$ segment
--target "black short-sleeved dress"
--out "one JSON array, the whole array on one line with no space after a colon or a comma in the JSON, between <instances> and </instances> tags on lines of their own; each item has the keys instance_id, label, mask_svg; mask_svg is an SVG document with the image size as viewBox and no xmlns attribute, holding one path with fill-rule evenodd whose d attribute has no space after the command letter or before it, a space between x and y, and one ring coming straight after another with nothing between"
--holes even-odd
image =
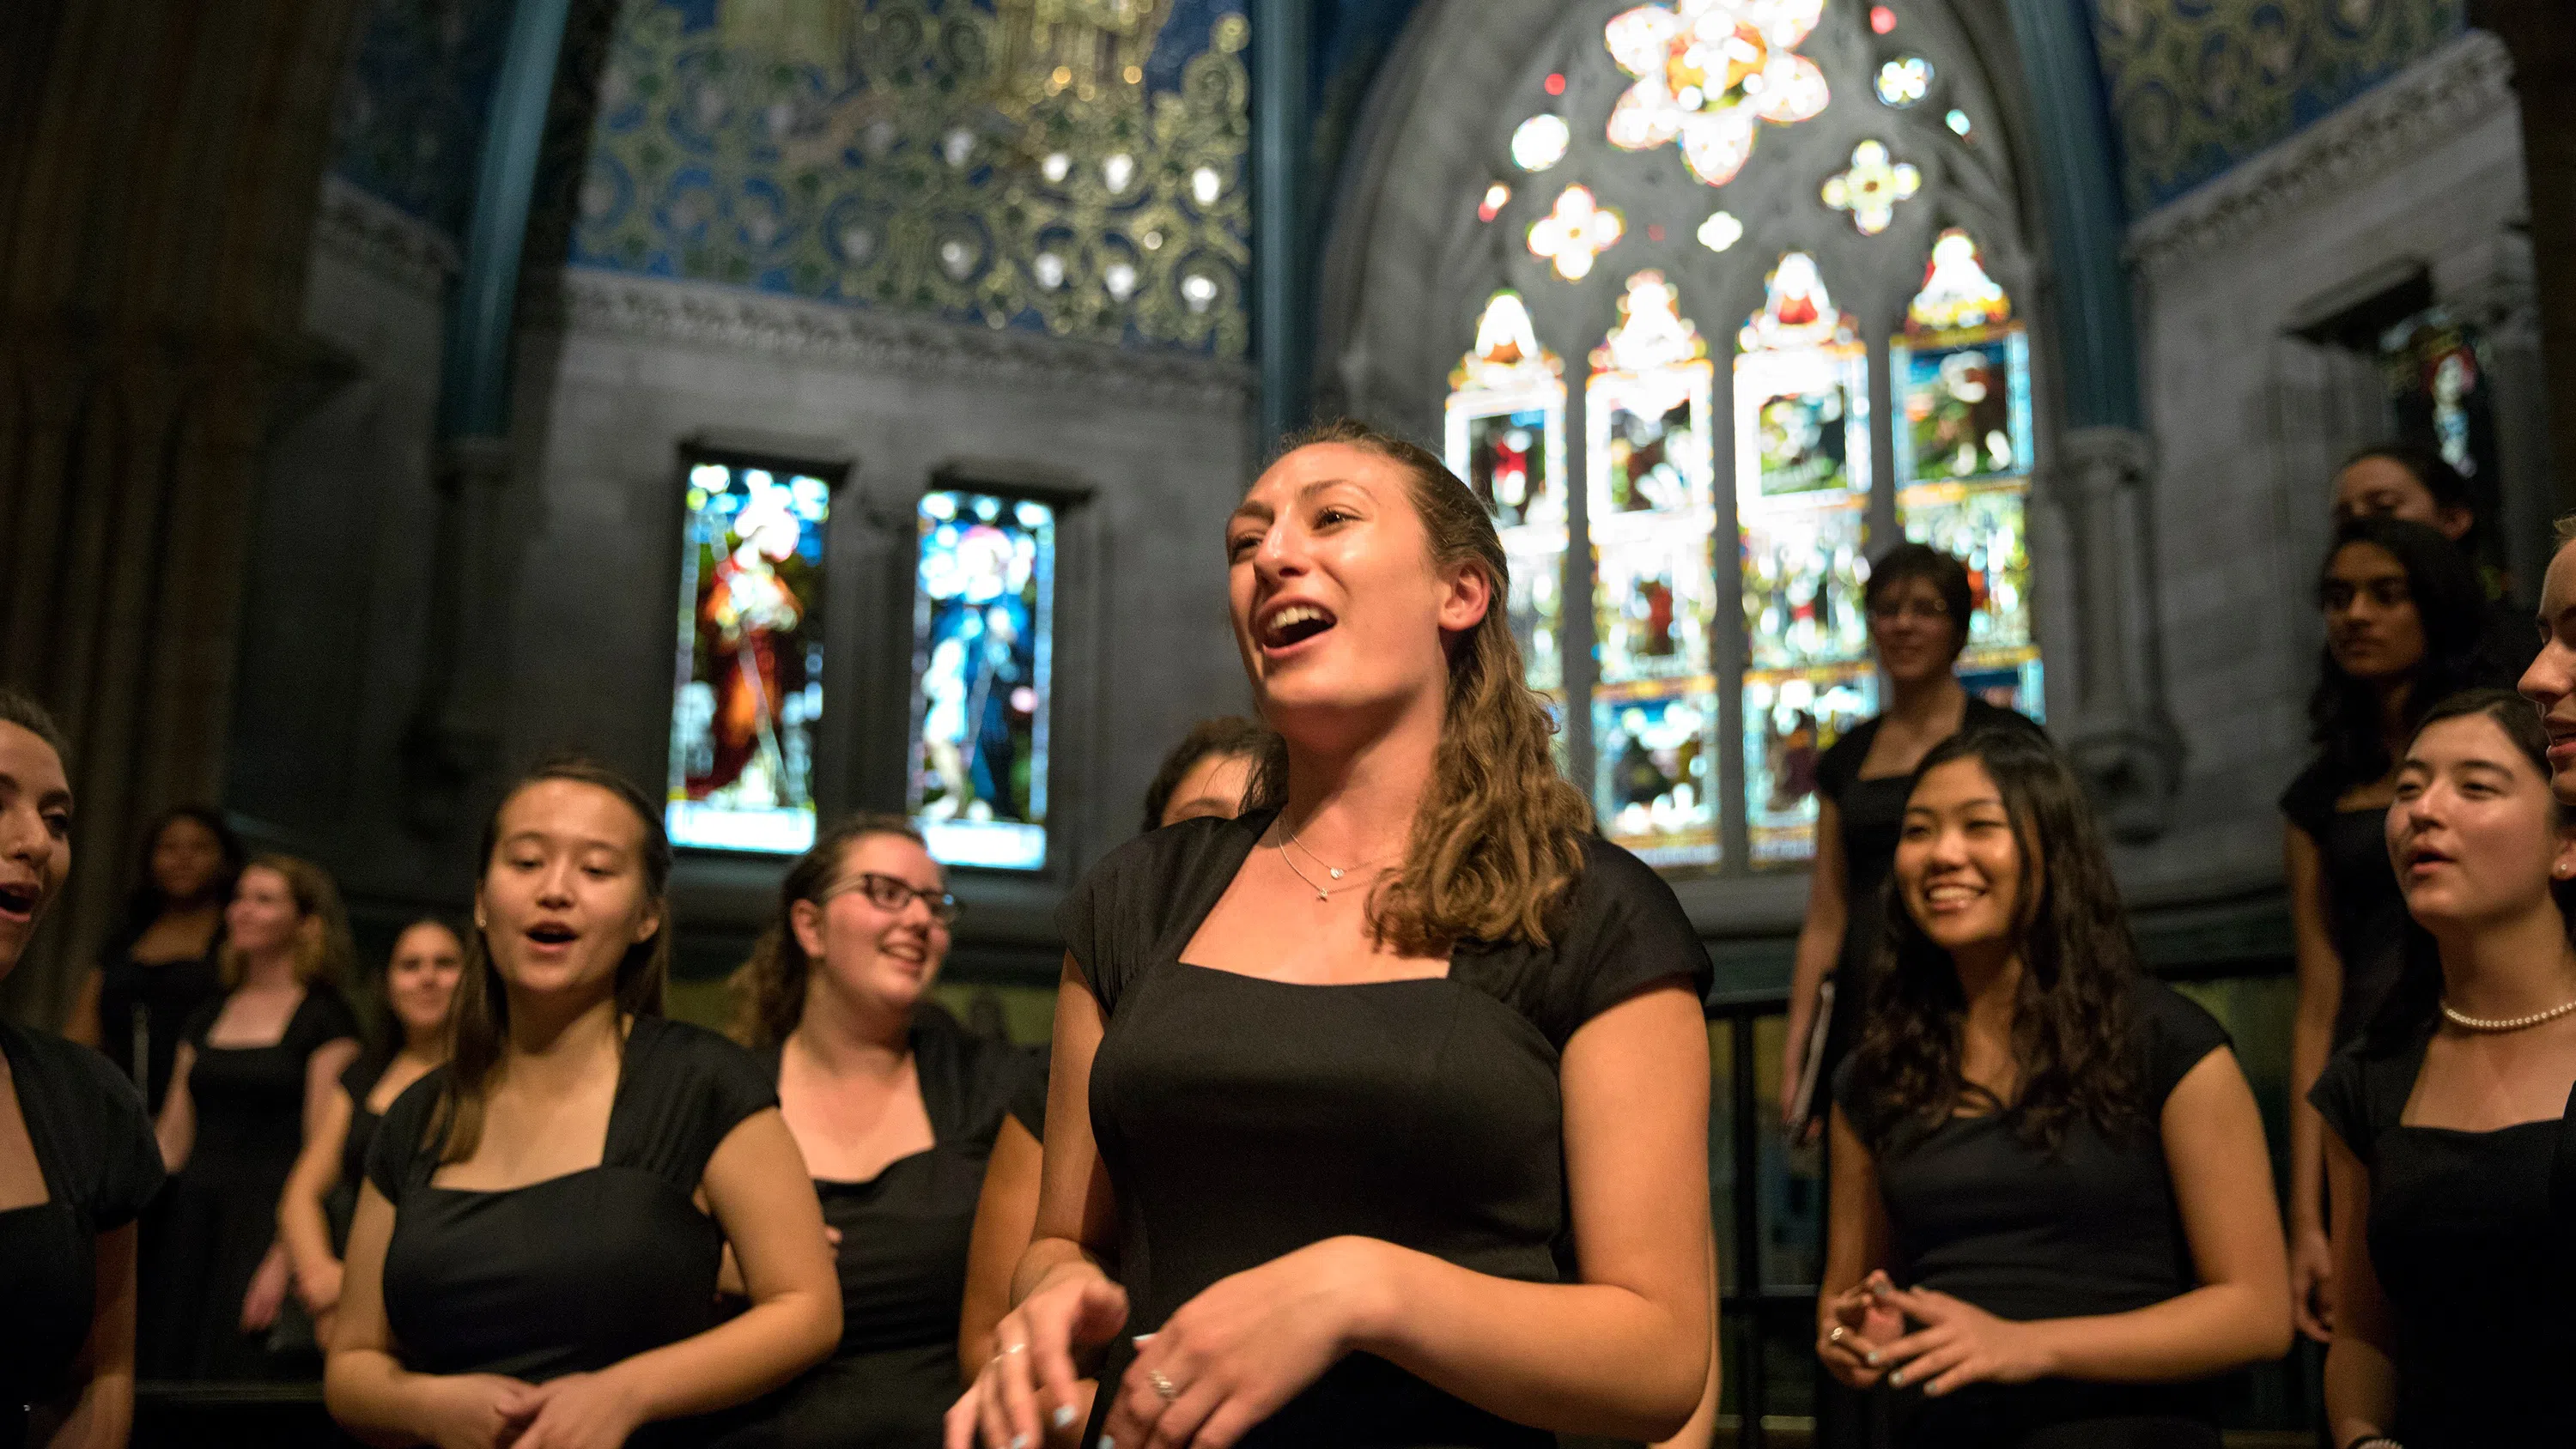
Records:
<instances>
[{"instance_id":1,"label":"black short-sleeved dress","mask_svg":"<svg viewBox=\"0 0 2576 1449\"><path fill-rule=\"evenodd\" d=\"M266 1047L216 1047L207 1040L226 998L205 1004L182 1035L196 1053L188 1086L195 1109L195 1136L188 1158L175 1181L152 1253L151 1320L146 1331L148 1376L163 1379L221 1381L265 1378L283 1370L272 1361L264 1338L245 1335L239 1325L243 1298L258 1267L277 1237L277 1204L301 1147L309 1058L328 1043L357 1037L359 1025L342 998L326 984L309 986L279 1041Z\"/></svg>"},{"instance_id":2,"label":"black short-sleeved dress","mask_svg":"<svg viewBox=\"0 0 2576 1449\"><path fill-rule=\"evenodd\" d=\"M209 1003L225 995L217 963L222 939L220 932L203 957L148 964L134 960L130 947L106 953L101 960L97 1014L102 1052L142 1088L149 1110L157 1116L167 1091L178 1046L190 1021Z\"/></svg>"},{"instance_id":3,"label":"black short-sleeved dress","mask_svg":"<svg viewBox=\"0 0 2576 1449\"><path fill-rule=\"evenodd\" d=\"M2009 1113L1953 1118L1932 1132L1904 1131L1874 1164L1893 1237L1890 1273L1902 1287L1940 1290L2007 1320L2026 1321L2129 1312L2170 1299L2199 1286L2157 1124L2174 1086L2229 1038L2214 1017L2161 982L2143 977L2135 984L2133 1030L2139 1040L2146 1127L2126 1141L2113 1140L2079 1118L2053 1157L2018 1139ZM2210 1384L2116 1385L2049 1379L2023 1385L1976 1384L1935 1400L1905 1389L1896 1405L1897 1441L1916 1449L2216 1449L2220 1442ZM1836 1100L1857 1124L1875 1120L1876 1104L1854 1100L1853 1064L1847 1062L1836 1084Z\"/></svg>"},{"instance_id":4,"label":"black short-sleeved dress","mask_svg":"<svg viewBox=\"0 0 2576 1449\"><path fill-rule=\"evenodd\" d=\"M2559 1298L2538 1288L2563 1272L2569 1220L2553 1211L2551 1179L2562 1133L2561 1119L2544 1119L2483 1133L2403 1125L2401 1118L2426 1056L2427 1031L2395 1050L2374 1050L2368 1037L2332 1057L2309 1096L2324 1120L2367 1169L2371 1189L2366 1235L2370 1258L2396 1321L2397 1415L2391 1433L2410 1449L2566 1444L2574 1437L2563 1376L2576 1354L2576 1324Z\"/></svg>"},{"instance_id":5,"label":"black short-sleeved dress","mask_svg":"<svg viewBox=\"0 0 2576 1449\"><path fill-rule=\"evenodd\" d=\"M2309 765L2282 795L2279 805L2284 818L2307 834L2316 845L2325 889L2329 934L2344 968L2343 986L2331 1043L2338 1050L2354 1041L2402 973L2409 950L2430 944L2406 907L2389 858L2385 834L2386 805L2340 810L2335 802L2357 782L2321 758Z\"/></svg>"},{"instance_id":6,"label":"black short-sleeved dress","mask_svg":"<svg viewBox=\"0 0 2576 1449\"><path fill-rule=\"evenodd\" d=\"M323 1204L335 1252L345 1251L346 1237L353 1217L358 1189L365 1179L366 1164L383 1116L369 1108L370 1097L396 1059L396 1053L379 1049L365 1052L344 1070L338 1082L351 1101L351 1114L342 1147L340 1178Z\"/></svg>"},{"instance_id":7,"label":"black short-sleeved dress","mask_svg":"<svg viewBox=\"0 0 2576 1449\"><path fill-rule=\"evenodd\" d=\"M1817 794L1836 804L1845 872L1846 925L1832 975L1836 990L1815 1080L1827 1085L1856 1037L1866 1004L1869 975L1882 931L1886 883L1891 876L1905 805L1916 779L1915 773L1865 778L1859 775L1884 718L1876 715L1843 735L1818 759ZM1968 695L1961 732L1986 728L2021 728L2040 734L2040 726L2017 712ZM1820 1120L1830 1108L1830 1091L1818 1090L1810 1114Z\"/></svg>"},{"instance_id":8,"label":"black short-sleeved dress","mask_svg":"<svg viewBox=\"0 0 2576 1449\"><path fill-rule=\"evenodd\" d=\"M164 1180L160 1155L136 1087L98 1053L0 1021L0 1049L47 1194L46 1202L0 1212L0 1449L16 1449L25 1441L27 1404L54 1399L68 1389L65 1379L90 1334L96 1295L96 1236L135 1221Z\"/></svg>"},{"instance_id":9,"label":"black short-sleeved dress","mask_svg":"<svg viewBox=\"0 0 2576 1449\"><path fill-rule=\"evenodd\" d=\"M721 1320L716 1286L724 1238L719 1225L693 1202L708 1160L736 1125L777 1103L770 1077L754 1055L702 1027L641 1016L630 1026L599 1165L512 1189L485 1192L432 1186L444 1142L427 1137L448 1069L437 1068L407 1089L385 1112L367 1163L367 1178L393 1205L396 1217L381 1276L386 1316L404 1366L428 1374L496 1373L534 1383L599 1369L704 1331ZM726 1415L651 1424L631 1445L702 1445L737 1420Z\"/></svg>"},{"instance_id":10,"label":"black short-sleeved dress","mask_svg":"<svg viewBox=\"0 0 2576 1449\"><path fill-rule=\"evenodd\" d=\"M1711 961L1668 886L1630 853L1587 839L1583 879L1552 949L1469 941L1455 947L1447 977L1331 986L1288 984L1184 963L1180 955L1275 816L1264 810L1236 820L1197 819L1149 833L1105 858L1066 901L1058 923L1107 1020L1089 1083L1092 1127L1119 1205L1119 1273L1132 1307L1102 1380L1114 1384L1134 1355L1126 1335L1150 1332L1215 1281L1338 1234L1375 1237L1493 1275L1540 1283L1572 1276L1559 1069L1563 1045L1592 1016L1659 982L1705 990ZM1332 1444L1365 1449L1553 1446L1555 1436L1497 1417L1370 1355L1351 1354L1241 1441L1249 1449ZM1088 1434L1096 1436L1115 1395L1101 1394Z\"/></svg>"},{"instance_id":11,"label":"black short-sleeved dress","mask_svg":"<svg viewBox=\"0 0 2576 1449\"><path fill-rule=\"evenodd\" d=\"M890 1163L870 1181L815 1181L827 1222L841 1233L837 1254L844 1322L835 1355L759 1405L755 1422L725 1441L726 1449L934 1449L941 1441L943 1416L962 1391L958 1344L969 1244L988 1159L1005 1118L1017 1118L1034 1136L1043 1134L1045 1063L1026 1050L968 1033L942 1009L927 1004L916 1012L911 1044L935 1146ZM774 1048L764 1061L774 1078L779 1058Z\"/></svg>"}]
</instances>

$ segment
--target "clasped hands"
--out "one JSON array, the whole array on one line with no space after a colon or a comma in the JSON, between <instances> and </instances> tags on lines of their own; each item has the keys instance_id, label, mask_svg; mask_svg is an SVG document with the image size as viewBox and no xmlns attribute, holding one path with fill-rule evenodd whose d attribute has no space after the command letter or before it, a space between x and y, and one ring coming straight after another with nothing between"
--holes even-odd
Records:
<instances>
[{"instance_id":1,"label":"clasped hands","mask_svg":"<svg viewBox=\"0 0 2576 1449\"><path fill-rule=\"evenodd\" d=\"M437 1378L431 1393L427 1438L440 1449L619 1449L646 1420L645 1405L614 1371L570 1374L537 1385L490 1373Z\"/></svg>"},{"instance_id":2,"label":"clasped hands","mask_svg":"<svg viewBox=\"0 0 2576 1449\"><path fill-rule=\"evenodd\" d=\"M1884 1379L1893 1388L1920 1386L1927 1396L1938 1397L1973 1382L2024 1383L2054 1372L2054 1353L2039 1325L2003 1319L1947 1294L1931 1290L1898 1290L1884 1271L1873 1271L1863 1283L1830 1299L1821 1318L1817 1351L1828 1370L1849 1388L1867 1389Z\"/></svg>"},{"instance_id":3,"label":"clasped hands","mask_svg":"<svg viewBox=\"0 0 2576 1449\"><path fill-rule=\"evenodd\" d=\"M1355 1347L1371 1315L1378 1279L1370 1265L1373 1242L1339 1237L1315 1244L1214 1283L1179 1308L1154 1332L1136 1337L1136 1357L1118 1383L1099 1443L1104 1449L1225 1449L1273 1414ZM1063 1264L1048 1274L996 1327L997 1352L947 1416L945 1449L1034 1449L1049 1435L1074 1430L1080 1411L1074 1355L1106 1346L1126 1325L1129 1308L1125 1293L1088 1262Z\"/></svg>"}]
</instances>

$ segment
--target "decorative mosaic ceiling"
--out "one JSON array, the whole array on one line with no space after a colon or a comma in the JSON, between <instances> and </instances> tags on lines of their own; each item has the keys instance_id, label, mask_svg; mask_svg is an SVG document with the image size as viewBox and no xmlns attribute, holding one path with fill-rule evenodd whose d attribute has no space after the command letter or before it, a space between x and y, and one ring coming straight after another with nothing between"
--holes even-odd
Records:
<instances>
[{"instance_id":1,"label":"decorative mosaic ceiling","mask_svg":"<svg viewBox=\"0 0 2576 1449\"><path fill-rule=\"evenodd\" d=\"M2465 0L2090 0L2104 85L2123 150L2123 184L2133 216L2176 197L2318 119L2415 59L2462 33Z\"/></svg>"},{"instance_id":2,"label":"decorative mosaic ceiling","mask_svg":"<svg viewBox=\"0 0 2576 1449\"><path fill-rule=\"evenodd\" d=\"M341 178L455 239L471 206L476 161L511 11L507 0L367 0L358 17L335 108L331 169Z\"/></svg>"},{"instance_id":3,"label":"decorative mosaic ceiling","mask_svg":"<svg viewBox=\"0 0 2576 1449\"><path fill-rule=\"evenodd\" d=\"M861 0L625 0L602 73L569 254L576 265L735 284L827 301L932 312L956 321L1240 357L1247 346L1249 26L1236 0Z\"/></svg>"}]
</instances>

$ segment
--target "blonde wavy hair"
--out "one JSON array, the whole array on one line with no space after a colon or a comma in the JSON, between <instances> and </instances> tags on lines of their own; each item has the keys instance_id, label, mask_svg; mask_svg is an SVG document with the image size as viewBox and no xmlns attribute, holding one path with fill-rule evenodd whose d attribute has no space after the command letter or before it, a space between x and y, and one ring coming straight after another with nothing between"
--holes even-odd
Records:
<instances>
[{"instance_id":1,"label":"blonde wavy hair","mask_svg":"<svg viewBox=\"0 0 2576 1449\"><path fill-rule=\"evenodd\" d=\"M285 880L299 916L294 949L294 968L297 981L308 986L318 981L344 991L350 983L355 960L354 945L341 897L331 876L320 866L291 854L272 853L255 856L243 867L242 874L265 869ZM218 962L221 983L227 991L239 987L247 971L246 955L229 942L222 949Z\"/></svg>"},{"instance_id":2,"label":"blonde wavy hair","mask_svg":"<svg viewBox=\"0 0 2576 1449\"><path fill-rule=\"evenodd\" d=\"M1485 616L1465 637L1448 641L1449 677L1442 733L1403 862L1372 891L1367 914L1372 932L1390 949L1406 955L1442 955L1461 940L1524 941L1544 947L1583 870L1582 838L1593 828L1590 804L1556 769L1550 742L1555 727L1539 695L1525 686L1523 658L1508 625L1508 562L1492 520L1473 492L1434 455L1414 444L1350 420L1338 419L1284 439L1272 461L1310 445L1352 446L1397 467L1426 534L1430 566L1442 570L1464 565L1483 575L1491 593ZM1285 741L1273 735L1253 775L1245 808L1279 808L1288 798L1289 762Z\"/></svg>"}]
</instances>

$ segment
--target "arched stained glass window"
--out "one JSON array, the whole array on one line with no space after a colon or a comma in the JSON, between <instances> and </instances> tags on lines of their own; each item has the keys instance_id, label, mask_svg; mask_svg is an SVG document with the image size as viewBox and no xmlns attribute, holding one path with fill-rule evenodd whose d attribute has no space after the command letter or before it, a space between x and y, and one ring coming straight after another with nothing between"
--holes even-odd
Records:
<instances>
[{"instance_id":1,"label":"arched stained glass window","mask_svg":"<svg viewBox=\"0 0 2576 1449\"><path fill-rule=\"evenodd\" d=\"M1047 502L962 489L936 489L924 495L917 509L913 731L908 805L936 859L943 864L1034 871L1046 863L1057 509Z\"/></svg>"},{"instance_id":2,"label":"arched stained glass window","mask_svg":"<svg viewBox=\"0 0 2576 1449\"><path fill-rule=\"evenodd\" d=\"M1812 255L1791 250L1765 280L1765 302L1740 331L1733 377L1736 501L1742 553L1743 623L1748 646L1743 701L1748 846L1757 865L1811 855L1816 759L1844 730L1875 710L1877 694L1862 603L1866 511L1871 491L1868 360L1853 318L1836 307Z\"/></svg>"},{"instance_id":3,"label":"arched stained glass window","mask_svg":"<svg viewBox=\"0 0 2576 1449\"><path fill-rule=\"evenodd\" d=\"M1987 275L1973 239L1952 227L1935 239L1921 291L1911 300L1902 336L1890 345L1890 367L1903 388L1896 452L1899 519L1907 537L1950 553L1968 566L1976 601L1960 676L1977 693L2039 719L2045 711L2033 620L2026 517L2033 443L2027 336L2002 288Z\"/></svg>"},{"instance_id":4,"label":"arched stained glass window","mask_svg":"<svg viewBox=\"0 0 2576 1449\"><path fill-rule=\"evenodd\" d=\"M1468 481L1495 517L1508 558L1511 576L1510 620L1525 659L1529 687L1561 697L1562 557L1566 545L1568 478L1565 460L1565 390L1562 359L1538 344L1529 314L1518 293L1506 290L1493 294L1480 317L1475 345L1452 374L1444 426L1445 460L1451 470Z\"/></svg>"},{"instance_id":5,"label":"arched stained glass window","mask_svg":"<svg viewBox=\"0 0 2576 1449\"><path fill-rule=\"evenodd\" d=\"M1593 694L1597 810L1610 837L1654 864L1705 865L1720 859L1715 742L1719 723L1709 629L1716 616L1712 541L1716 522L1711 444L1713 369L1699 333L1677 310L1677 293L1660 272L1648 270L1631 277L1619 305L1621 320L1594 352L1586 391L1588 512L1594 574L1596 685Z\"/></svg>"},{"instance_id":6,"label":"arched stained glass window","mask_svg":"<svg viewBox=\"0 0 2576 1449\"><path fill-rule=\"evenodd\" d=\"M2034 270L1990 63L1950 0L1656 0L1615 10L1568 7L1516 82L1497 89L1486 167L1457 187L1459 250L1441 306L1476 338L1446 403L1449 459L1493 506L1513 557L1515 627L1568 732L1563 755L1610 836L1661 867L1740 872L1801 865L1815 853L1817 757L1883 703L1861 596L1870 557L1910 535L1960 557L1979 595L1961 675L1980 694L2038 716L2044 709L2026 518L2039 449L2031 403L2034 344L2011 300ZM1565 393L1556 358L1583 352L1593 361L1578 407Z\"/></svg>"}]
</instances>

